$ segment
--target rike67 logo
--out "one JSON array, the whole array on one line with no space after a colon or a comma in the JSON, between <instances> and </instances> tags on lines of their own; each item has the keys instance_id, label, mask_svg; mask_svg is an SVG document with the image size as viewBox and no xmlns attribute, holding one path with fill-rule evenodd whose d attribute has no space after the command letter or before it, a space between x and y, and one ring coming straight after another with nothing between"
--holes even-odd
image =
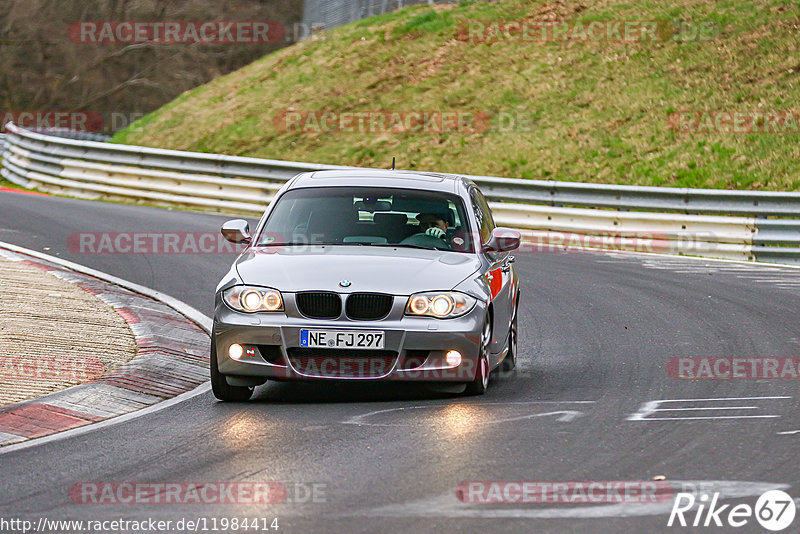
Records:
<instances>
[{"instance_id":1,"label":"rike67 logo","mask_svg":"<svg viewBox=\"0 0 800 534\"><path fill-rule=\"evenodd\" d=\"M738 528L751 523L753 519L764 528L770 531L781 531L791 526L796 514L796 504L790 495L780 490L771 490L762 494L756 502L755 507L743 503L734 505L730 504L719 504L720 493L716 492L711 495L704 493L697 496L691 493L680 492L676 495L667 525L671 526L692 527L729 527Z\"/></svg>"}]
</instances>

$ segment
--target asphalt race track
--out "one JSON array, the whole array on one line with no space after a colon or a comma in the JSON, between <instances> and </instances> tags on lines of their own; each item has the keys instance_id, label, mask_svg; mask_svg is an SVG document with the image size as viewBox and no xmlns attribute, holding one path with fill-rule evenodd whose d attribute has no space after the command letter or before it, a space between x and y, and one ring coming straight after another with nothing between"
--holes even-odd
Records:
<instances>
[{"instance_id":1,"label":"asphalt race track","mask_svg":"<svg viewBox=\"0 0 800 534\"><path fill-rule=\"evenodd\" d=\"M208 392L158 412L80 435L0 455L0 516L39 519L148 519L278 517L281 533L330 532L658 532L694 530L666 527L671 504L461 504L452 497L461 481L648 481L661 474L672 484L707 484L735 497L725 503L750 503L766 489L779 488L800 498L800 431L800 395L794 380L682 380L668 377L665 366L672 357L798 357L800 350L797 309L800 304L800 269L603 252L519 254L517 263L522 282L519 373L493 380L488 393L480 398L454 397L407 385L274 384L259 388L252 403L223 405ZM227 217L42 196L0 192L0 239L76 262L171 295L211 316L214 286L233 260L230 255L76 254L67 249L68 236L76 232L215 232ZM281 481L290 488L290 500L303 501L299 488L324 488L314 502L284 503L269 507L246 505L75 504L68 493L76 482L190 482L233 481ZM763 532L753 520L738 532ZM643 410L645 403L658 400L658 412Z\"/></svg>"}]
</instances>

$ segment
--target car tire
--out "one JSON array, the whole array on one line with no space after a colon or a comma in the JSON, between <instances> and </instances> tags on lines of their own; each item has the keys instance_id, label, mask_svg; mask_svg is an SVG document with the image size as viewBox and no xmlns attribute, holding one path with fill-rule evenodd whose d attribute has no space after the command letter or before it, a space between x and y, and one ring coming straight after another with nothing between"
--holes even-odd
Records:
<instances>
[{"instance_id":1,"label":"car tire","mask_svg":"<svg viewBox=\"0 0 800 534\"><path fill-rule=\"evenodd\" d=\"M518 300L514 310L514 313L509 332L508 352L502 363L502 370L505 372L509 372L516 369L518 349L518 308L519 304Z\"/></svg>"},{"instance_id":2,"label":"car tire","mask_svg":"<svg viewBox=\"0 0 800 534\"><path fill-rule=\"evenodd\" d=\"M491 340L491 322L488 315L485 320L482 333L476 372L474 380L468 383L465 390L465 395L481 395L485 393L488 387L489 379L490 375L489 348Z\"/></svg>"},{"instance_id":3,"label":"car tire","mask_svg":"<svg viewBox=\"0 0 800 534\"><path fill-rule=\"evenodd\" d=\"M251 398L254 388L250 387L234 386L229 385L226 380L224 375L220 373L218 369L215 337L212 334L211 342L210 371L212 390L215 397L219 400L229 402L244 402Z\"/></svg>"}]
</instances>

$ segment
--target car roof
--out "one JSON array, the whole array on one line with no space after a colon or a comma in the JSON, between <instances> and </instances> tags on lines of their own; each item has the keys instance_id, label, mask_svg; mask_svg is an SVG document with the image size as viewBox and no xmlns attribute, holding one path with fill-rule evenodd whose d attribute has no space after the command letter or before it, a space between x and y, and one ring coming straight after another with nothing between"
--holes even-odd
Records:
<instances>
[{"instance_id":1,"label":"car roof","mask_svg":"<svg viewBox=\"0 0 800 534\"><path fill-rule=\"evenodd\" d=\"M469 181L463 177L458 175L414 171L370 169L354 169L352 170L329 170L304 173L295 176L287 185L288 189L316 187L357 187L361 186L378 187L401 188L458 193L458 184L468 185Z\"/></svg>"}]
</instances>

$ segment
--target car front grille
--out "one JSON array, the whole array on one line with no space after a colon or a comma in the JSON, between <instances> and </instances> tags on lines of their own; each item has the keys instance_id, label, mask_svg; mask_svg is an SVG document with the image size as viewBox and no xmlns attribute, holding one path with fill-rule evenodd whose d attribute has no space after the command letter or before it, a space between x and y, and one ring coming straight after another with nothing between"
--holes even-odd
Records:
<instances>
[{"instance_id":1,"label":"car front grille","mask_svg":"<svg viewBox=\"0 0 800 534\"><path fill-rule=\"evenodd\" d=\"M289 348L287 351L289 360L293 368L303 375L325 378L376 378L384 376L390 373L394 366L397 358L397 352L388 350L317 349L313 348Z\"/></svg>"},{"instance_id":2,"label":"car front grille","mask_svg":"<svg viewBox=\"0 0 800 534\"><path fill-rule=\"evenodd\" d=\"M341 298L337 293L329 292L303 292L296 294L296 302L299 310L305 317L320 319L331 319L339 317L341 313Z\"/></svg>"},{"instance_id":3,"label":"car front grille","mask_svg":"<svg viewBox=\"0 0 800 534\"><path fill-rule=\"evenodd\" d=\"M345 310L348 317L352 319L361 320L377 320L386 317L390 312L393 302L393 297L389 295L373 293L354 293L347 298Z\"/></svg>"}]
</instances>

